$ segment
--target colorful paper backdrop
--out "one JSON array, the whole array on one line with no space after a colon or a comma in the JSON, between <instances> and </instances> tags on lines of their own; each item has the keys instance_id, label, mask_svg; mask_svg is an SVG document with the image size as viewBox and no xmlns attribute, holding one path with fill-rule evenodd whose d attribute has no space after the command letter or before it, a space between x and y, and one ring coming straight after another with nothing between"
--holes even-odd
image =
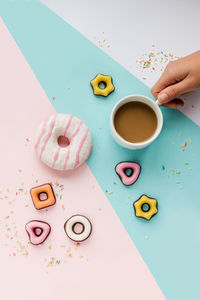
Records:
<instances>
[{"instance_id":1,"label":"colorful paper backdrop","mask_svg":"<svg viewBox=\"0 0 200 300\"><path fill-rule=\"evenodd\" d=\"M7 3L2 6L2 16L4 21L46 93L51 103L57 112L71 113L82 119L91 129L94 145L93 152L88 161L89 167L100 185L102 190L114 209L166 297L168 299L180 299L197 298L198 292L199 260L200 241L199 232L200 225L199 214L200 206L198 198L198 178L200 163L198 155L200 144L200 134L198 126L177 111L163 109L165 122L162 133L158 140L146 149L132 152L121 148L112 140L109 130L109 115L114 104L125 95L138 93L150 96L150 92L148 88L109 57L102 52L66 23L41 4L32 2L30 3ZM131 187L123 186L113 170L118 161L131 160L141 163L142 171L139 179L135 185ZM159 212L149 223L134 216L132 204L143 193L156 198L159 203ZM93 95L89 82L99 72L112 75L116 90L112 95L105 99L98 98ZM118 275L131 272L130 266L123 270L119 269ZM86 206L85 196L80 205L89 209L90 203ZM38 107L36 116L42 120L43 115L38 114ZM132 295L124 290L128 298L131 299ZM100 230L101 234L106 231L108 227ZM123 244L122 238L118 238L118 243ZM118 229L113 236L118 237ZM99 242L98 235L94 235ZM114 286L112 276L110 280ZM104 240L102 247L106 245Z\"/></svg>"}]
</instances>

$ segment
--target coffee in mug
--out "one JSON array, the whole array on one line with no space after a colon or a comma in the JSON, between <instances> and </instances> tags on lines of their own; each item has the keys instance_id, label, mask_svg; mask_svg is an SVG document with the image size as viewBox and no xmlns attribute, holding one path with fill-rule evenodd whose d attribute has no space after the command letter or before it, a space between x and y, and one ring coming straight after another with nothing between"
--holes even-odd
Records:
<instances>
[{"instance_id":1,"label":"coffee in mug","mask_svg":"<svg viewBox=\"0 0 200 300\"><path fill-rule=\"evenodd\" d=\"M125 140L131 143L138 143L143 142L147 140L152 137L156 130L158 125L158 122L156 114L152 108L148 105L142 102L135 100L137 101L132 101L124 104L120 107L118 109L115 114L114 119L114 126L118 134Z\"/></svg>"}]
</instances>

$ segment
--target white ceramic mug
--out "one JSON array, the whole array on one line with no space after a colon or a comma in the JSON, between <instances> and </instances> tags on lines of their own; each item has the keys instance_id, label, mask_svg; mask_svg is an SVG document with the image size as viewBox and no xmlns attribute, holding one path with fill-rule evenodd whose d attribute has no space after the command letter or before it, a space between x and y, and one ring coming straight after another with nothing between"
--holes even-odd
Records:
<instances>
[{"instance_id":1,"label":"white ceramic mug","mask_svg":"<svg viewBox=\"0 0 200 300\"><path fill-rule=\"evenodd\" d=\"M122 146L129 149L141 149L146 147L152 143L159 135L162 129L163 123L163 116L159 106L159 103L155 102L150 98L142 95L130 95L126 97L117 102L113 109L111 113L110 120L110 126L112 135L116 142ZM148 139L142 142L134 143L129 142L121 137L116 130L114 124L114 118L117 111L121 106L129 102L133 102L134 101L141 102L146 104L153 109L157 117L157 127L153 135Z\"/></svg>"}]
</instances>

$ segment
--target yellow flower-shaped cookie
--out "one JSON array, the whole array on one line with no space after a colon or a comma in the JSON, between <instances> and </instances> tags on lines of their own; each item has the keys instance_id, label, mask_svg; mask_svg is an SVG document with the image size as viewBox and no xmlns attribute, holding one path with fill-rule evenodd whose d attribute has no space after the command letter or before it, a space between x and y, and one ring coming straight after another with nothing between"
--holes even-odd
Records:
<instances>
[{"instance_id":1,"label":"yellow flower-shaped cookie","mask_svg":"<svg viewBox=\"0 0 200 300\"><path fill-rule=\"evenodd\" d=\"M134 202L133 204L135 212L135 216L146 219L146 220L150 220L158 211L157 206L157 200L153 198L151 198L145 195L142 195L139 199Z\"/></svg>"},{"instance_id":2,"label":"yellow flower-shaped cookie","mask_svg":"<svg viewBox=\"0 0 200 300\"><path fill-rule=\"evenodd\" d=\"M114 86L112 82L112 77L107 75L99 74L90 82L93 89L93 93L96 95L98 95L106 97L112 92L115 90ZM106 86L103 88L100 87L100 83L102 83Z\"/></svg>"}]
</instances>

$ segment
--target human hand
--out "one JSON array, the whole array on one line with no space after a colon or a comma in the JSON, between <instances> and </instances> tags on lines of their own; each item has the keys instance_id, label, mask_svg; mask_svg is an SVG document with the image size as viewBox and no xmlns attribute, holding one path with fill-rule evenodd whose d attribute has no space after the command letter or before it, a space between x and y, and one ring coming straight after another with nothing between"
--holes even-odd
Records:
<instances>
[{"instance_id":1,"label":"human hand","mask_svg":"<svg viewBox=\"0 0 200 300\"><path fill-rule=\"evenodd\" d=\"M160 78L152 88L151 91L155 99L159 101L163 106L167 106L173 108L177 108L178 105L183 106L184 102L180 99L177 99L180 95L191 91L199 87L200 87L200 51L197 52L174 61L170 61L166 67Z\"/></svg>"}]
</instances>

